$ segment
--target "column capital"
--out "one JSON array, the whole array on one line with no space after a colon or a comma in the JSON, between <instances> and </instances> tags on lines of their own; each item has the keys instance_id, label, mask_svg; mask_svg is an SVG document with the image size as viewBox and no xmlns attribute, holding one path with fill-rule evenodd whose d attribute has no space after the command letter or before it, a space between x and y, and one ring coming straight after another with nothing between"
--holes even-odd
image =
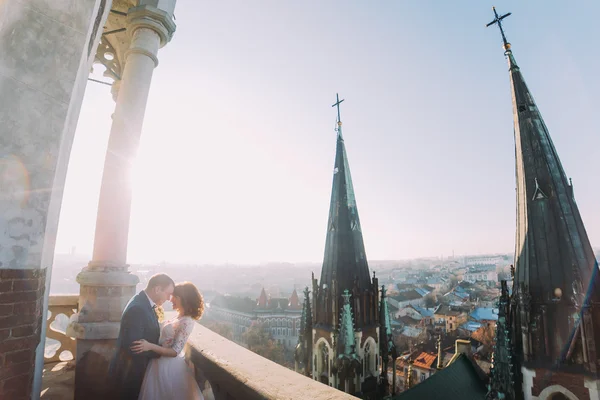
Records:
<instances>
[{"instance_id":1,"label":"column capital","mask_svg":"<svg viewBox=\"0 0 600 400\"><path fill-rule=\"evenodd\" d=\"M160 38L160 46L163 47L170 41L176 29L176 25L173 19L173 14L150 5L141 5L136 7L130 8L127 14L127 30L131 38L136 29L141 28L149 28L156 32Z\"/></svg>"}]
</instances>

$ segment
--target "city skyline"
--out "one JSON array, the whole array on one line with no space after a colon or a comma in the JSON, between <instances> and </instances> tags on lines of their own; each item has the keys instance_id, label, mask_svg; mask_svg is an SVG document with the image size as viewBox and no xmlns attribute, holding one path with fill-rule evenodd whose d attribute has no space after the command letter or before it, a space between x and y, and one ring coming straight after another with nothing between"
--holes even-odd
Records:
<instances>
[{"instance_id":1,"label":"city skyline","mask_svg":"<svg viewBox=\"0 0 600 400\"><path fill-rule=\"evenodd\" d=\"M407 259L430 255L505 253L514 252L514 144L507 68L497 30L483 28L492 19L491 6L466 1L458 4L434 6L384 3L368 7L337 2L317 7L316 3L273 5L264 14L247 5L179 5L177 40L160 52L161 63L155 72L136 170L129 257L130 262L184 261L245 263L276 261L322 261L335 149L335 110L331 109L337 91L343 99L342 120L368 260ZM587 24L600 7L592 2L547 7L509 2L498 11L514 13L504 25L520 65L528 70L527 78L569 176L573 177L576 198L593 245L600 234L600 218L593 204L600 191L593 180L594 158L581 155L599 146L598 123L590 117L599 104L596 74L599 57L586 51L600 28ZM89 83L82 111L68 175L56 251L66 253L73 246L91 255L98 191L113 106L108 87ZM455 6L460 13L451 20L445 17Z\"/></svg>"}]
</instances>

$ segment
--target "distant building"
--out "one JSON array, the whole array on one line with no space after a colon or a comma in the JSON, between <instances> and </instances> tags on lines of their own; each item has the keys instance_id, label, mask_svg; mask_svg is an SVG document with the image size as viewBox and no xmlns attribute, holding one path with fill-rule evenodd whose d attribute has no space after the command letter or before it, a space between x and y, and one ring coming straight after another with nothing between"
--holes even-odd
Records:
<instances>
[{"instance_id":1,"label":"distant building","mask_svg":"<svg viewBox=\"0 0 600 400\"><path fill-rule=\"evenodd\" d=\"M427 279L426 284L428 286L433 288L433 289L437 291L442 289L447 283L445 279L443 278L439 278L435 277L437 278L431 278Z\"/></svg>"},{"instance_id":2,"label":"distant building","mask_svg":"<svg viewBox=\"0 0 600 400\"><path fill-rule=\"evenodd\" d=\"M484 326L495 328L496 324L498 320L498 308L485 308L479 307L481 308L477 308L470 313L469 318L473 321L477 322Z\"/></svg>"},{"instance_id":3,"label":"distant building","mask_svg":"<svg viewBox=\"0 0 600 400\"><path fill-rule=\"evenodd\" d=\"M435 322L444 322L445 328L446 333L454 332L458 329L460 325L464 324L467 320L467 313L455 309L445 305L440 305L434 312Z\"/></svg>"},{"instance_id":4,"label":"distant building","mask_svg":"<svg viewBox=\"0 0 600 400\"><path fill-rule=\"evenodd\" d=\"M397 308L400 309L406 306L411 305L419 306L423 304L425 294L421 291L414 289L409 290L400 292L398 295L392 297L388 297L388 302Z\"/></svg>"},{"instance_id":5,"label":"distant building","mask_svg":"<svg viewBox=\"0 0 600 400\"><path fill-rule=\"evenodd\" d=\"M470 283L480 282L484 282L490 284L496 284L498 281L498 274L496 271L496 265L490 266L483 266L471 268L466 271L463 275L463 280Z\"/></svg>"},{"instance_id":6,"label":"distant building","mask_svg":"<svg viewBox=\"0 0 600 400\"><path fill-rule=\"evenodd\" d=\"M396 318L409 317L413 319L418 321L420 325L425 326L433 326L435 318L434 315L434 309L423 308L418 306L408 305L399 310L396 314Z\"/></svg>"},{"instance_id":7,"label":"distant building","mask_svg":"<svg viewBox=\"0 0 600 400\"><path fill-rule=\"evenodd\" d=\"M210 303L210 307L207 311L207 317L219 322L225 323L231 326L234 341L245 344L243 335L253 322L265 323L269 328L272 338L288 349L293 349L297 343L300 325L300 319L302 307L295 289L290 298L268 298L263 287L259 298L255 301L247 298L219 295Z\"/></svg>"}]
</instances>

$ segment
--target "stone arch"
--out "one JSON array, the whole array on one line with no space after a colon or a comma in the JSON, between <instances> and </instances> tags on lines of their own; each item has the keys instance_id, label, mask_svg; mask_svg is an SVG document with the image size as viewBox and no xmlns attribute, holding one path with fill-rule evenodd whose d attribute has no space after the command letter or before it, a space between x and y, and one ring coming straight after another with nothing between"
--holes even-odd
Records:
<instances>
[{"instance_id":1,"label":"stone arch","mask_svg":"<svg viewBox=\"0 0 600 400\"><path fill-rule=\"evenodd\" d=\"M320 338L315 345L315 353L314 351L316 362L315 369L317 380L322 381L322 376L326 374L328 378L330 374L329 368L330 360L333 355L333 351L328 341L324 338Z\"/></svg>"},{"instance_id":2,"label":"stone arch","mask_svg":"<svg viewBox=\"0 0 600 400\"><path fill-rule=\"evenodd\" d=\"M538 397L539 400L553 400L553 396L559 393L563 395L569 400L579 400L576 395L564 387L560 385L553 385L543 389L540 393Z\"/></svg>"},{"instance_id":3,"label":"stone arch","mask_svg":"<svg viewBox=\"0 0 600 400\"><path fill-rule=\"evenodd\" d=\"M377 351L377 346L375 341L373 337L368 337L365 341L361 352L363 357L364 363L364 376L367 377L372 375L376 375L377 365L376 367Z\"/></svg>"}]
</instances>

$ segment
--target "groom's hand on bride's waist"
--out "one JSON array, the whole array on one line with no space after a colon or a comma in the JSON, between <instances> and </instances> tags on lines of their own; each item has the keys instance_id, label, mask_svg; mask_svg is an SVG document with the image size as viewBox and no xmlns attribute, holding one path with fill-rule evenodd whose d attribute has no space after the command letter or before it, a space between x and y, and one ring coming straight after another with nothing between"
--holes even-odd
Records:
<instances>
[{"instance_id":1,"label":"groom's hand on bride's waist","mask_svg":"<svg viewBox=\"0 0 600 400\"><path fill-rule=\"evenodd\" d=\"M131 347L130 348L131 350L134 354L138 354L143 352L150 351L151 349L150 343L143 339L139 340L137 340L133 342Z\"/></svg>"}]
</instances>

